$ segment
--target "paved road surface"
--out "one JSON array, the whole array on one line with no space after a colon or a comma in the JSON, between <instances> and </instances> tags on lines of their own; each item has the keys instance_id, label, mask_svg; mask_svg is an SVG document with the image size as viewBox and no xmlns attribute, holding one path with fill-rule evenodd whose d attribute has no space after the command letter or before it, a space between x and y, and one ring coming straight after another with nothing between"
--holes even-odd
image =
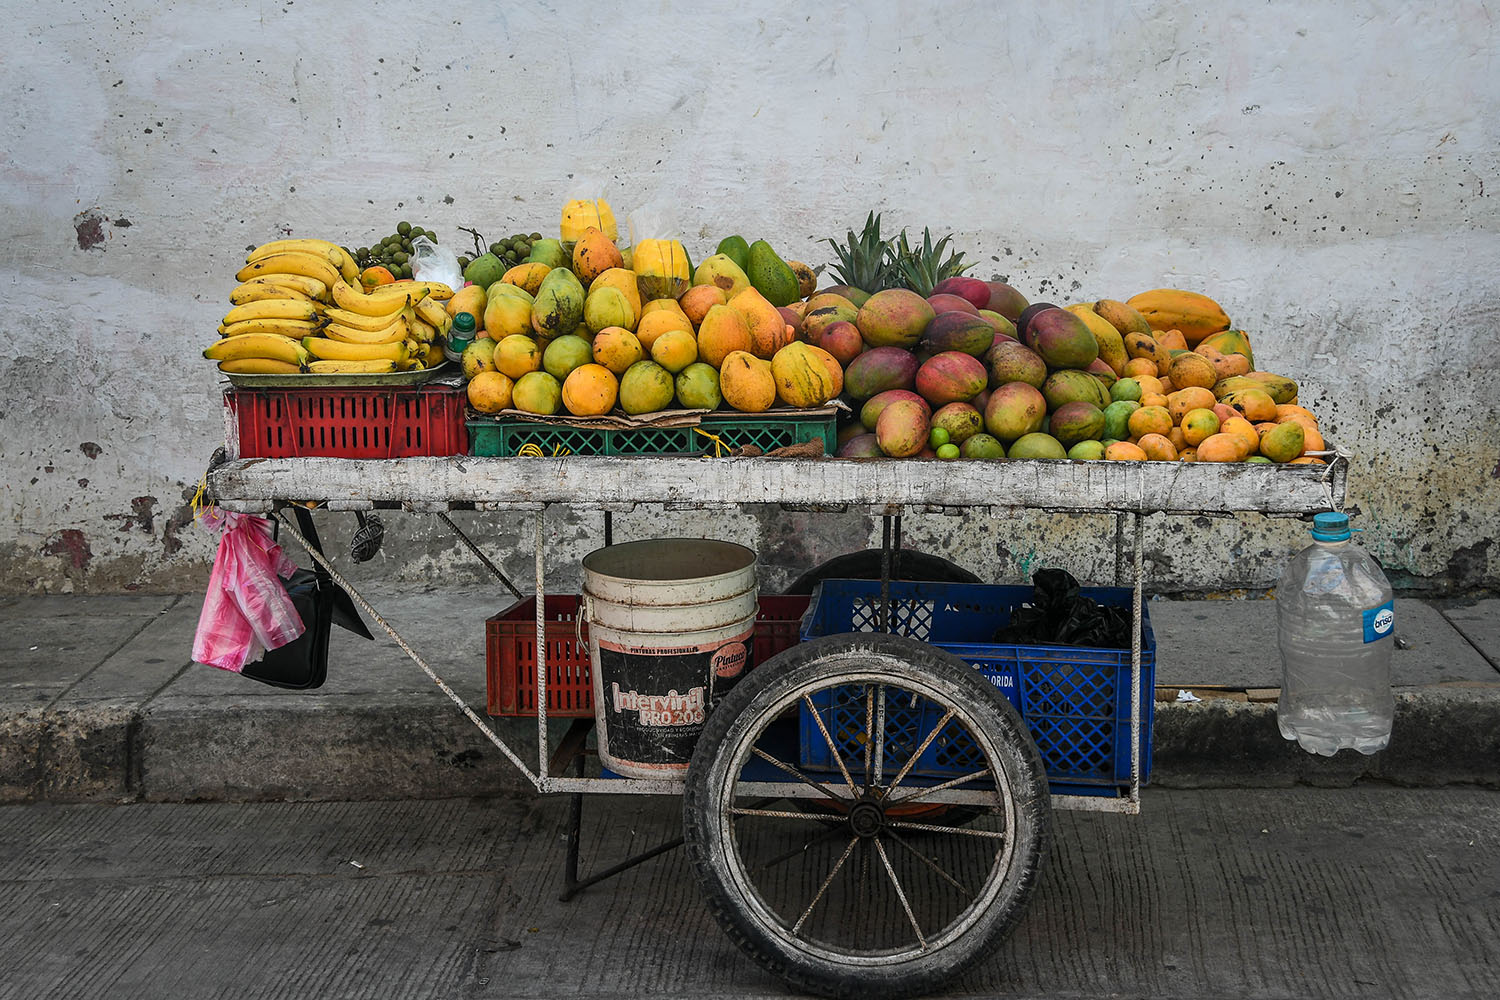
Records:
<instances>
[{"instance_id":1,"label":"paved road surface","mask_svg":"<svg viewBox=\"0 0 1500 1000\"><path fill-rule=\"evenodd\" d=\"M757 998L786 996L778 983L741 956L706 915L680 850L589 891L569 905L557 901L564 800L491 799L362 803L25 806L0 807L0 998L345 998ZM955 989L953 996L1240 998L1493 998L1500 990L1500 793L1473 789L1408 790L1362 786L1352 789L1153 791L1140 818L1058 813L1054 846L1039 893L1015 935ZM584 827L586 855L599 858L645 847L676 832L676 800L590 799Z\"/></svg>"}]
</instances>

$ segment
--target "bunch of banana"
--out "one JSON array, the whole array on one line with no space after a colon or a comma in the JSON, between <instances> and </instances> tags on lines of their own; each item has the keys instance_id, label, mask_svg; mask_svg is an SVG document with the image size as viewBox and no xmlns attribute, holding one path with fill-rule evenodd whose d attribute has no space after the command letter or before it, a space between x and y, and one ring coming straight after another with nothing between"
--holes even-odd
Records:
<instances>
[{"instance_id":1,"label":"bunch of banana","mask_svg":"<svg viewBox=\"0 0 1500 1000\"><path fill-rule=\"evenodd\" d=\"M287 239L263 244L247 254L245 266L235 275L240 284L230 293L231 308L217 327L221 339L204 351L205 357L218 362L221 371L250 374L282 374L303 371L310 358L300 341L323 327L332 285L359 274L352 258L336 244L318 239Z\"/></svg>"},{"instance_id":2,"label":"bunch of banana","mask_svg":"<svg viewBox=\"0 0 1500 1000\"><path fill-rule=\"evenodd\" d=\"M324 310L325 325L319 335L304 337L303 346L316 361L316 372L369 372L388 364L395 370L420 369L442 363L442 351L437 341L451 326L452 319L440 303L453 295L450 288L437 282L404 282L378 287L366 293L341 280L330 287L333 304Z\"/></svg>"}]
</instances>

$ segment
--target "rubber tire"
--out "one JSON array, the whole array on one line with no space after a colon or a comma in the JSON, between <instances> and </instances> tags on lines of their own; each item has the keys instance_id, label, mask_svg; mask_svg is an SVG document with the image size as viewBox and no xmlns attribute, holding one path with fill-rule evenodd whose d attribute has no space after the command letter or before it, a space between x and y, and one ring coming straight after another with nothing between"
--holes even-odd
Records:
<instances>
[{"instance_id":1,"label":"rubber tire","mask_svg":"<svg viewBox=\"0 0 1500 1000\"><path fill-rule=\"evenodd\" d=\"M881 549L868 549L834 557L803 573L784 590L784 595L811 594L816 584L826 579L881 579ZM981 583L977 576L946 559L914 550L902 550L893 554L893 578L913 581L967 583ZM899 560L899 574L896 573L895 564Z\"/></svg>"},{"instance_id":2,"label":"rubber tire","mask_svg":"<svg viewBox=\"0 0 1500 1000\"><path fill-rule=\"evenodd\" d=\"M684 832L687 855L712 914L730 938L753 960L797 989L828 997L856 1000L890 1000L935 992L974 964L994 953L994 945L1014 928L1034 891L1050 840L1051 807L1045 768L1023 721L1012 705L970 665L949 653L905 637L875 633L855 633L818 638L780 653L741 680L709 718L689 766L684 793ZM946 688L980 726L1008 780L1015 802L1012 862L993 901L962 936L927 955L880 967L836 962L795 949L765 928L737 891L729 873L714 787L721 787L736 743L757 728L760 713L803 684L837 678L870 654L899 658L907 677Z\"/></svg>"}]
</instances>

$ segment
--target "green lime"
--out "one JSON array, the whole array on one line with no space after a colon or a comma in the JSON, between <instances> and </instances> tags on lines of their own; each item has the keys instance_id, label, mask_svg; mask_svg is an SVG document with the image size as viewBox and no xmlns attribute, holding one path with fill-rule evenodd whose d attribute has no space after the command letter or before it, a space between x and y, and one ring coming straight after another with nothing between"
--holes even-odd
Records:
<instances>
[{"instance_id":1,"label":"green lime","mask_svg":"<svg viewBox=\"0 0 1500 1000\"><path fill-rule=\"evenodd\" d=\"M948 460L957 459L960 455L960 447L950 442L945 442L936 449L936 453L939 459ZM941 430L946 438L947 433L940 428L934 430L934 433Z\"/></svg>"},{"instance_id":2,"label":"green lime","mask_svg":"<svg viewBox=\"0 0 1500 1000\"><path fill-rule=\"evenodd\" d=\"M929 444L933 449L938 449L950 443L950 434L945 428L939 427L935 427L930 430L929 437Z\"/></svg>"}]
</instances>

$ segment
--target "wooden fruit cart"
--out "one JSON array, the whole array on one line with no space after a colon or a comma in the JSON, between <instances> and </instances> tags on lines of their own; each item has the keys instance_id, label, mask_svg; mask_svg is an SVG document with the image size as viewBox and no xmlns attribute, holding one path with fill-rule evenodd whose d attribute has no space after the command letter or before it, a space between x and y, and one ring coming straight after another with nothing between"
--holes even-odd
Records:
<instances>
[{"instance_id":1,"label":"wooden fruit cart","mask_svg":"<svg viewBox=\"0 0 1500 1000\"><path fill-rule=\"evenodd\" d=\"M440 514L458 510L533 515L536 607L536 748L533 756L508 746L351 587L350 593L541 793L681 795L684 803L684 842L712 911L736 944L795 987L830 996L896 997L931 991L986 955L1022 914L1045 857L1052 807L1138 813L1152 690L1143 668L1143 519L1146 514L1306 516L1343 506L1347 462L1331 453L1327 466L1047 461L939 461L577 457L514 459L455 457L368 461L328 458L230 459L209 471L212 502L231 511L272 515L291 503L354 512L393 509ZM873 514L883 518L882 580L865 599L866 617L779 654L746 675L709 717L685 781L583 774L583 729L575 726L559 743L549 738L544 516L551 506L604 511L607 536L610 513L652 504L671 510L735 510L759 503L812 512ZM889 571L903 514L1005 515L1019 509L1116 514L1132 542L1132 648L1110 697L1115 699L1113 742L1124 778L1102 789L1050 784L1037 744L1043 736L981 672L913 629L912 608L930 617L958 600L929 592L916 603ZM626 866L576 880L576 797L568 892ZM926 767L933 755L960 751L964 763ZM282 529L306 545L285 516Z\"/></svg>"}]
</instances>

